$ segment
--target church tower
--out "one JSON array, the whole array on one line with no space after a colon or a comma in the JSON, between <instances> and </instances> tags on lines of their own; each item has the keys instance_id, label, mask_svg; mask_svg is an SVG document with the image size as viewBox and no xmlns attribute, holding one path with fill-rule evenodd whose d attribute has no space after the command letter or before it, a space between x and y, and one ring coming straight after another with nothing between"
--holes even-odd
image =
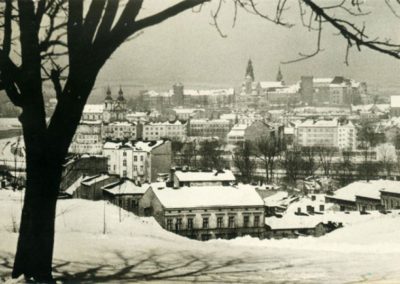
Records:
<instances>
[{"instance_id":1,"label":"church tower","mask_svg":"<svg viewBox=\"0 0 400 284\"><path fill-rule=\"evenodd\" d=\"M276 81L281 82L283 82L283 74L282 76L280 65L279 67L276 79Z\"/></svg>"},{"instance_id":2,"label":"church tower","mask_svg":"<svg viewBox=\"0 0 400 284\"><path fill-rule=\"evenodd\" d=\"M249 77L251 78L251 81L254 81L255 79L253 67L251 58L250 60L249 58L246 70L246 72L245 77L247 81L248 76Z\"/></svg>"},{"instance_id":3,"label":"church tower","mask_svg":"<svg viewBox=\"0 0 400 284\"><path fill-rule=\"evenodd\" d=\"M113 110L112 109L113 101L113 99L111 95L111 91L109 85L107 88L105 100L105 109L109 111Z\"/></svg>"}]
</instances>

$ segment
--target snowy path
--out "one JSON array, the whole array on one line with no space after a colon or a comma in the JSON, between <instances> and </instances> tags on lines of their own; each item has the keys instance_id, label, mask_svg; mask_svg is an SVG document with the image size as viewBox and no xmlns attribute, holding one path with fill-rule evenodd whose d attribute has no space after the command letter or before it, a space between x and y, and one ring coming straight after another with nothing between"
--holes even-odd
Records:
<instances>
[{"instance_id":1,"label":"snowy path","mask_svg":"<svg viewBox=\"0 0 400 284\"><path fill-rule=\"evenodd\" d=\"M106 235L102 234L103 229L104 203L78 200L62 200L58 206L57 229L55 248L55 276L60 280L67 283L81 282L86 283L127 283L148 281L154 283L186 283L191 282L214 283L400 283L400 243L396 246L400 228L384 229L394 222L400 222L400 217L384 216L376 220L370 216L370 221L385 227L379 228L382 235L369 233L368 225L363 232L356 224L353 228L345 228L318 239L305 238L294 240L272 241L245 238L233 241L211 241L206 243L189 240L164 231L150 218L140 218L109 205L106 206ZM16 246L17 234L12 232L12 219L19 218L20 202L20 195L13 195L14 200L0 191L0 282L10 274L14 250ZM343 247L337 244L343 238L348 238L349 234L355 235L353 239L343 243ZM389 253L390 249L380 249L388 246L392 247L394 253ZM365 240L356 241L360 236ZM366 242L375 240L374 244ZM380 242L375 241L381 236Z\"/></svg>"}]
</instances>

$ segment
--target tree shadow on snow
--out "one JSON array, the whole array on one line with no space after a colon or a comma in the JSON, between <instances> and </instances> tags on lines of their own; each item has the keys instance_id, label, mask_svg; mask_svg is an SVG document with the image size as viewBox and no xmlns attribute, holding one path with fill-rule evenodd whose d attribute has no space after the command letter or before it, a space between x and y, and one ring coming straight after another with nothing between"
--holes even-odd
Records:
<instances>
[{"instance_id":1,"label":"tree shadow on snow","mask_svg":"<svg viewBox=\"0 0 400 284\"><path fill-rule=\"evenodd\" d=\"M143 282L145 281L163 283L168 282L173 283L182 282L186 283L189 282L194 283L198 282L209 283L250 283L280 283L275 280L261 277L253 265L243 258L228 258L214 257L211 255L196 255L182 252L163 254L152 252L136 257L129 258L120 252L115 252L112 264L106 263L99 265L93 265L64 262L55 264L53 271L57 280L63 283L104 283L108 282L117 283L124 283ZM259 275L252 278L252 274Z\"/></svg>"}]
</instances>

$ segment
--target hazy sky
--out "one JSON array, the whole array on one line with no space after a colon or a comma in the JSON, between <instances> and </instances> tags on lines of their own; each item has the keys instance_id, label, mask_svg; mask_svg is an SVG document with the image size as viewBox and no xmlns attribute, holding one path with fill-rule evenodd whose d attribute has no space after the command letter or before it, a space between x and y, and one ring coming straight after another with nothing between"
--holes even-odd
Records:
<instances>
[{"instance_id":1,"label":"hazy sky","mask_svg":"<svg viewBox=\"0 0 400 284\"><path fill-rule=\"evenodd\" d=\"M211 23L210 11L214 6L206 5L199 14L187 11L156 26L146 29L141 36L124 44L105 65L98 78L96 92L102 90L106 84L127 86L137 85L147 87L165 89L178 81L189 87L238 86L243 79L248 58L253 60L256 80L274 80L281 61L297 58L299 52L314 52L316 34L308 32L299 22L298 0L289 0L289 10L284 18L297 25L290 29L275 25L259 17L240 11L238 15L236 26L232 29L233 9L227 0L220 17L220 28L227 34L227 38L221 37ZM350 66L344 65L345 42L342 38L334 35L332 29L325 29L322 39L323 52L313 58L302 62L281 66L284 78L288 82L298 81L301 75L311 75L322 77L341 75L368 82L372 85L399 85L399 74L400 60L365 49L360 53L353 49L350 56ZM374 35L379 35L383 38L389 36L395 41L400 42L400 19L394 17L381 0L370 0L367 7L373 13L369 16L357 18L357 22L366 22L367 30ZM150 13L161 8L161 0L145 0L144 13ZM162 4L174 2L162 0Z\"/></svg>"}]
</instances>

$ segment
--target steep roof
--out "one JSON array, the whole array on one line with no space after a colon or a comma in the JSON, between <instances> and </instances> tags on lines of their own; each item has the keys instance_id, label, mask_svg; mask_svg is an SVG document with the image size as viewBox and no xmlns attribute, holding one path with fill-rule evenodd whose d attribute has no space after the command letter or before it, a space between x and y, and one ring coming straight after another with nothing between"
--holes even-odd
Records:
<instances>
[{"instance_id":1,"label":"steep roof","mask_svg":"<svg viewBox=\"0 0 400 284\"><path fill-rule=\"evenodd\" d=\"M103 190L113 195L125 195L140 194L144 194L146 191L150 186L150 184L144 184L138 185L133 182L134 181L128 180L121 180L114 183L102 187Z\"/></svg>"},{"instance_id":2,"label":"steep roof","mask_svg":"<svg viewBox=\"0 0 400 284\"><path fill-rule=\"evenodd\" d=\"M155 194L165 208L187 208L210 207L225 207L263 206L263 201L254 188L239 188L231 186L207 186L203 187L183 187L178 189L168 188L157 189L152 187Z\"/></svg>"}]
</instances>

